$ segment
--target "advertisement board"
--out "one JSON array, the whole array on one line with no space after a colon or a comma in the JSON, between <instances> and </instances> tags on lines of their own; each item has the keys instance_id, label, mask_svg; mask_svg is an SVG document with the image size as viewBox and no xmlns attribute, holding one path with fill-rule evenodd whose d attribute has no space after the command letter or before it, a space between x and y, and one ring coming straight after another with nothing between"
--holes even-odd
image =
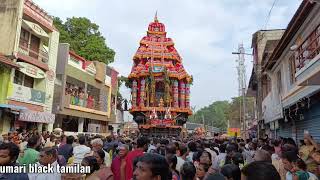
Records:
<instances>
[{"instance_id":1,"label":"advertisement board","mask_svg":"<svg viewBox=\"0 0 320 180\"><path fill-rule=\"evenodd\" d=\"M22 102L31 103L29 104L43 105L45 102L45 92L44 92L30 88L21 85L15 84L11 84L10 87L8 95L8 99L9 99Z\"/></svg>"},{"instance_id":2,"label":"advertisement board","mask_svg":"<svg viewBox=\"0 0 320 180\"><path fill-rule=\"evenodd\" d=\"M241 136L240 129L241 128L228 128L227 131L228 136L231 137L236 137L234 136L240 137Z\"/></svg>"}]
</instances>

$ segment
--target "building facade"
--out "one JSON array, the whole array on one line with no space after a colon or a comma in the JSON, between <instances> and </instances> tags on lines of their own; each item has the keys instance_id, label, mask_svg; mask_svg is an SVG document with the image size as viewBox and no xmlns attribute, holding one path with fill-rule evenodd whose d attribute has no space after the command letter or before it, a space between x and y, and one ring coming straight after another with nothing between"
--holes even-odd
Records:
<instances>
[{"instance_id":1,"label":"building facade","mask_svg":"<svg viewBox=\"0 0 320 180\"><path fill-rule=\"evenodd\" d=\"M320 140L320 105L319 101L320 81L320 65L319 61L320 55L320 4L309 1L303 1L291 20L288 25L280 40L275 47L272 53L266 55L265 60L262 64L262 73L268 76L260 82L267 84L260 92L265 95L261 108L264 116L267 120L264 121L266 132L269 136L280 137L290 137L297 141L303 139L303 133L310 133L316 140Z\"/></svg>"},{"instance_id":2,"label":"building facade","mask_svg":"<svg viewBox=\"0 0 320 180\"><path fill-rule=\"evenodd\" d=\"M69 44L63 43L59 45L58 60L56 72L56 76L54 96L53 111L56 115L55 128L60 128L66 132L75 133L73 132L83 133L106 134L108 131L108 123L110 122L111 110L111 94L112 78L106 74L106 69L107 67L104 63L96 61L89 61L70 50Z\"/></svg>"},{"instance_id":3,"label":"building facade","mask_svg":"<svg viewBox=\"0 0 320 180\"><path fill-rule=\"evenodd\" d=\"M272 102L270 94L268 98L264 98L268 95L269 88L272 86L269 86L270 82L270 78L267 74L262 72L262 68L263 64L273 51L283 34L285 30L279 29L272 30L261 30L254 33L252 38L253 58L253 68L249 83L248 89L247 96L251 96L255 98L256 106L255 104L257 122L252 122L252 125L257 124L258 126L257 130L257 134L264 134L265 129L264 126L264 122L268 122L274 117L270 117L270 109L266 109L266 107L274 107L272 106L264 106L264 104Z\"/></svg>"},{"instance_id":4,"label":"building facade","mask_svg":"<svg viewBox=\"0 0 320 180\"><path fill-rule=\"evenodd\" d=\"M124 100L119 97L118 94L118 89L119 91L118 84L118 77L119 73L113 68L108 66L107 69L106 73L109 78L110 76L111 90L111 112L110 119L111 123L109 125L109 130L116 134L118 133L122 133L119 131L124 128Z\"/></svg>"},{"instance_id":5,"label":"building facade","mask_svg":"<svg viewBox=\"0 0 320 180\"><path fill-rule=\"evenodd\" d=\"M29 129L47 130L52 131L54 121L55 117L52 113L52 104L55 75L59 37L59 33L53 25L53 19L45 11L30 0L6 0L1 2L0 21L0 65L0 80L1 84L0 93L0 132L4 133L18 128Z\"/></svg>"}]
</instances>

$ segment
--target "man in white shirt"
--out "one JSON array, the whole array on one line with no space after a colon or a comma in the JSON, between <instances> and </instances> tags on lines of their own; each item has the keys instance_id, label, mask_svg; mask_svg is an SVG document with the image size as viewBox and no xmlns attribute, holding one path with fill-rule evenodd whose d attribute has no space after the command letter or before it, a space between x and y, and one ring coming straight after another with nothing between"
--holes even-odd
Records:
<instances>
[{"instance_id":1,"label":"man in white shirt","mask_svg":"<svg viewBox=\"0 0 320 180\"><path fill-rule=\"evenodd\" d=\"M81 164L82 159L86 156L85 155L90 153L91 151L91 149L85 145L86 139L85 141L85 136L80 136L78 140L80 145L73 147L73 151L74 159L73 163L76 164Z\"/></svg>"},{"instance_id":2,"label":"man in white shirt","mask_svg":"<svg viewBox=\"0 0 320 180\"><path fill-rule=\"evenodd\" d=\"M184 145L181 144L179 147L178 152L179 150L180 154L179 152L180 156L177 156L177 160L176 169L179 173L180 172L182 165L185 163L187 155L188 155L188 148Z\"/></svg>"},{"instance_id":3,"label":"man in white shirt","mask_svg":"<svg viewBox=\"0 0 320 180\"><path fill-rule=\"evenodd\" d=\"M218 156L216 156L216 157L213 161L212 168L217 171L218 170L225 164L226 154L227 156L226 151L226 144L222 144L219 148L220 152Z\"/></svg>"},{"instance_id":4,"label":"man in white shirt","mask_svg":"<svg viewBox=\"0 0 320 180\"><path fill-rule=\"evenodd\" d=\"M106 167L110 167L111 165L111 158L108 152L104 151L103 149L103 141L99 138L95 138L97 139L93 139L91 142L92 147L92 151L91 151L90 155L92 154L93 156L93 152L100 150L100 149L103 150L105 153L104 164L105 162Z\"/></svg>"},{"instance_id":5,"label":"man in white shirt","mask_svg":"<svg viewBox=\"0 0 320 180\"><path fill-rule=\"evenodd\" d=\"M57 170L58 163L57 160L58 154L56 148L48 147L41 149L39 156L39 162L36 163L35 166L51 166L53 171L52 172L44 173L30 173L28 174L29 180L61 180L61 175Z\"/></svg>"}]
</instances>

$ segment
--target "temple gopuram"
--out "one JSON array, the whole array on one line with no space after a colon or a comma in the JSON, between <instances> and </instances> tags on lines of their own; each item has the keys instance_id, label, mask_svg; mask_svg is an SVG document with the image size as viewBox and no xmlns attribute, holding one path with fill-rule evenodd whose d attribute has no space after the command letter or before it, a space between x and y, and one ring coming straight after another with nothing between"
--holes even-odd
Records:
<instances>
[{"instance_id":1,"label":"temple gopuram","mask_svg":"<svg viewBox=\"0 0 320 180\"><path fill-rule=\"evenodd\" d=\"M142 134L154 136L160 136L164 137L169 136L180 136L183 125L187 122L188 116L192 115L192 111L190 107L190 86L193 80L184 68L181 57L175 48L172 39L166 36L165 25L159 22L156 14L153 22L150 23L148 27L147 35L142 38L140 45L133 58L133 66L130 74L128 77L131 87L131 102L132 106L130 112L133 116L134 121L139 124L139 129Z\"/></svg>"}]
</instances>

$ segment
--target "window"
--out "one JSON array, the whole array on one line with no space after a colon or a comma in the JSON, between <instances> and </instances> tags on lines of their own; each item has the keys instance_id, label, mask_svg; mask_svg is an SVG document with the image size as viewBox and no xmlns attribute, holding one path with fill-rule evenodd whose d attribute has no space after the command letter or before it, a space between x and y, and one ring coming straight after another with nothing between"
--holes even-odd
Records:
<instances>
[{"instance_id":1,"label":"window","mask_svg":"<svg viewBox=\"0 0 320 180\"><path fill-rule=\"evenodd\" d=\"M31 88L33 88L34 83L34 79L31 77L24 74L17 70L16 69L14 79L14 83L20 85L25 86Z\"/></svg>"},{"instance_id":2,"label":"window","mask_svg":"<svg viewBox=\"0 0 320 180\"><path fill-rule=\"evenodd\" d=\"M29 40L30 33L26 30L22 28L21 30L20 37L20 46L25 47L23 48L28 48Z\"/></svg>"},{"instance_id":3,"label":"window","mask_svg":"<svg viewBox=\"0 0 320 180\"><path fill-rule=\"evenodd\" d=\"M282 91L282 81L281 76L281 72L280 69L277 73L277 81L278 93L280 94Z\"/></svg>"},{"instance_id":4,"label":"window","mask_svg":"<svg viewBox=\"0 0 320 180\"><path fill-rule=\"evenodd\" d=\"M294 84L296 80L295 76L296 70L295 60L295 56L293 53L289 59L289 67L290 65L289 69L290 73L289 71L290 75L290 84Z\"/></svg>"}]
</instances>

